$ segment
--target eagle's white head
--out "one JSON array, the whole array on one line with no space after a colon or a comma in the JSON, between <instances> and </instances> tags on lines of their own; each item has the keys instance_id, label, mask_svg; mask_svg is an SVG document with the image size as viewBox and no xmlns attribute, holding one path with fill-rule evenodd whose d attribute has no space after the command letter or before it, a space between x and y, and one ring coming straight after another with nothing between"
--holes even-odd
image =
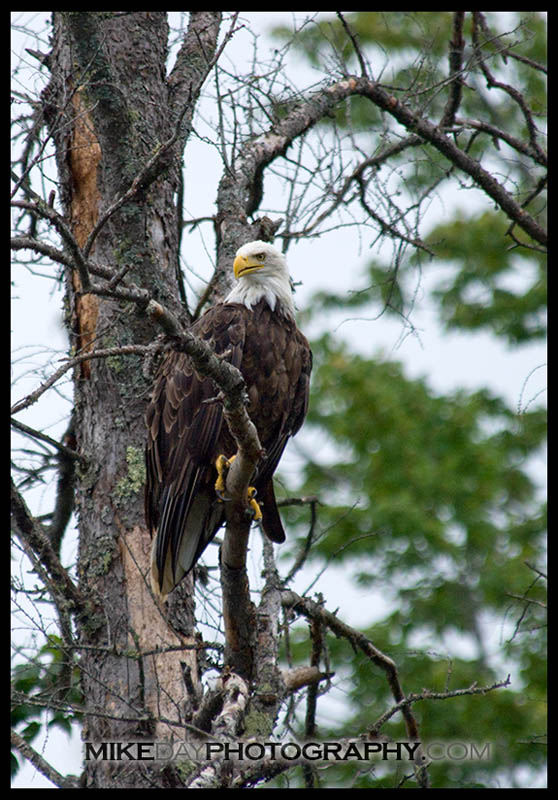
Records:
<instances>
[{"instance_id":1,"label":"eagle's white head","mask_svg":"<svg viewBox=\"0 0 558 800\"><path fill-rule=\"evenodd\" d=\"M226 298L225 302L241 303L250 309L264 297L271 309L275 310L279 301L279 309L285 313L294 316L295 312L290 278L286 261L282 253L269 243L261 241L254 241L246 244L238 249L233 265L235 278L238 282Z\"/></svg>"}]
</instances>

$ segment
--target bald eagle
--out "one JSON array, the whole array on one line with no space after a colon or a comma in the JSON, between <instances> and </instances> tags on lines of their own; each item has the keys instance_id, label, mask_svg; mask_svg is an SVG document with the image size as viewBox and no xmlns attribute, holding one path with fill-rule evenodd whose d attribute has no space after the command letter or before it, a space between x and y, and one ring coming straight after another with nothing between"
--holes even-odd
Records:
<instances>
[{"instance_id":1,"label":"bald eagle","mask_svg":"<svg viewBox=\"0 0 558 800\"><path fill-rule=\"evenodd\" d=\"M290 279L285 257L275 248L264 241L252 241L237 251L233 266L236 284L224 302L209 308L190 330L240 370L245 380L249 401L248 412L257 430L265 454L258 466L252 481L262 515L261 523L267 538L280 544L286 538L276 503L272 478L289 438L301 428L307 409L312 356L307 340L297 327ZM221 456L229 458L236 453L236 445L223 418L222 404L215 399L218 391L213 381L198 374L185 354L171 350L164 360L154 382L152 395L146 414L147 429L145 507L146 520L153 539L151 567L151 581L154 592L164 597L190 572L225 520L225 507L216 490L218 475L216 466Z\"/></svg>"}]
</instances>

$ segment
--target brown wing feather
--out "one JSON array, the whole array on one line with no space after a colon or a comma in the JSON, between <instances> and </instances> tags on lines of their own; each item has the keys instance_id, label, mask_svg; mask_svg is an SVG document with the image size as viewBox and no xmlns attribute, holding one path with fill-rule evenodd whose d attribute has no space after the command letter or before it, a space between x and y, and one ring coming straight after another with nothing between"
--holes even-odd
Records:
<instances>
[{"instance_id":1,"label":"brown wing feather","mask_svg":"<svg viewBox=\"0 0 558 800\"><path fill-rule=\"evenodd\" d=\"M147 524L152 532L157 531L153 552L155 588L166 595L193 566L224 521L224 506L218 503L214 490L215 473L214 462L218 454L232 455L236 448L222 417L220 402L207 402L217 394L213 381L199 377L184 354L169 353L158 375L146 416L148 435L146 454L147 475L145 501ZM236 304L219 305L211 309L192 327L192 331L209 342L217 353L227 353L227 359L240 368L246 381L250 401L249 412L266 453L253 481L263 505L263 527L270 540L284 542L285 535L275 501L272 477L289 438L299 430L306 415L312 359L308 343L291 318L270 309L264 300L251 310Z\"/></svg>"},{"instance_id":2,"label":"brown wing feather","mask_svg":"<svg viewBox=\"0 0 558 800\"><path fill-rule=\"evenodd\" d=\"M245 349L241 368L247 384L250 401L249 413L257 429L266 457L260 464L254 482L263 505L262 527L270 540L280 543L285 540L285 534L276 505L272 477L289 439L300 429L307 413L312 356L308 342L296 326L295 319L273 312L265 302L260 302L247 321Z\"/></svg>"},{"instance_id":3,"label":"brown wing feather","mask_svg":"<svg viewBox=\"0 0 558 800\"><path fill-rule=\"evenodd\" d=\"M166 595L192 567L223 522L223 509L214 492L215 472L212 464L219 453L221 432L223 427L222 405L214 399L218 392L212 380L198 375L185 354L171 352L167 356L157 376L146 415L147 429L145 511L147 524L152 533L156 531L152 558L155 589ZM235 307L216 306L208 311L190 330L210 344L214 351L223 355L236 366L240 366L245 333L243 314Z\"/></svg>"}]
</instances>

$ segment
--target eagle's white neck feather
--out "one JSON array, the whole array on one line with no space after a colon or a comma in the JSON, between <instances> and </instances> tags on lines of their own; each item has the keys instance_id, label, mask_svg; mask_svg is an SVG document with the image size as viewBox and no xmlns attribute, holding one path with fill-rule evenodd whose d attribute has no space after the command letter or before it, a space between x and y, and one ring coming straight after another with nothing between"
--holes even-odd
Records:
<instances>
[{"instance_id":1,"label":"eagle's white neck feather","mask_svg":"<svg viewBox=\"0 0 558 800\"><path fill-rule=\"evenodd\" d=\"M295 310L288 267L284 255L269 243L258 240L243 245L237 252L235 259L235 275L239 267L245 266L249 269L242 269L235 286L226 298L225 302L244 304L250 310L264 298L272 311L278 310L288 316L295 317Z\"/></svg>"},{"instance_id":2,"label":"eagle's white neck feather","mask_svg":"<svg viewBox=\"0 0 558 800\"><path fill-rule=\"evenodd\" d=\"M295 316L295 310L290 283L282 277L266 275L265 277L258 274L253 274L240 279L226 298L224 302L244 304L250 311L261 299L265 299L273 312L279 304L279 309L288 315Z\"/></svg>"}]
</instances>

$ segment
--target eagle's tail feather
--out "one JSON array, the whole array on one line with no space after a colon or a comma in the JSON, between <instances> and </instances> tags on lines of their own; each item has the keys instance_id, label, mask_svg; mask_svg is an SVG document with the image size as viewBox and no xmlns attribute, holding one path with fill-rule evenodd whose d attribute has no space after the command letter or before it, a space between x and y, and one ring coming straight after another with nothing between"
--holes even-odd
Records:
<instances>
[{"instance_id":1,"label":"eagle's tail feather","mask_svg":"<svg viewBox=\"0 0 558 800\"><path fill-rule=\"evenodd\" d=\"M272 479L270 479L264 486L259 489L258 496L258 501L263 507L262 527L267 537L272 541L276 543L283 543L286 538L276 501Z\"/></svg>"}]
</instances>

